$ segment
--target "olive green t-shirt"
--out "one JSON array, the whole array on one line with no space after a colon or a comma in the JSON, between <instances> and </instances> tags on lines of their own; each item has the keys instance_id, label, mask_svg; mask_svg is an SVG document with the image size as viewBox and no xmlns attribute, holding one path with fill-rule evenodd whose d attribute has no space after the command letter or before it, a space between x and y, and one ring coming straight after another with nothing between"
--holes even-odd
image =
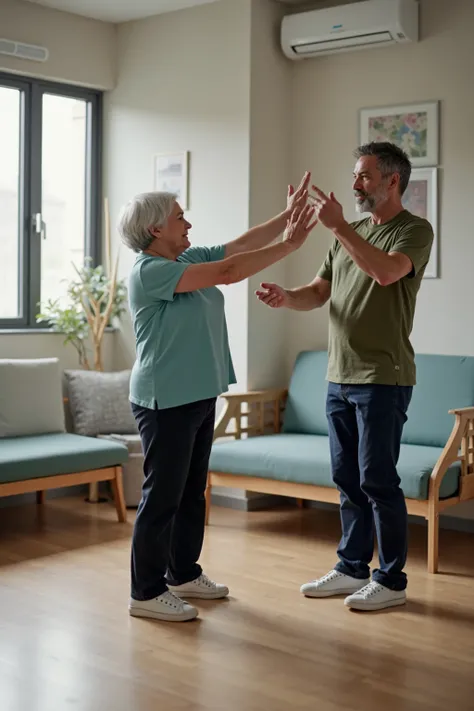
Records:
<instances>
[{"instance_id":1,"label":"olive green t-shirt","mask_svg":"<svg viewBox=\"0 0 474 711\"><path fill-rule=\"evenodd\" d=\"M374 246L386 252L399 252L409 256L413 266L411 274L388 286L381 286L358 267L336 238L318 275L331 283L329 315L329 357L327 379L332 382L342 384L381 384L411 386L416 383L416 372L413 349L410 341L417 295L430 254L433 240L433 231L429 222L404 210L388 222L380 225L373 225L370 218L351 223L357 233Z\"/></svg>"}]
</instances>

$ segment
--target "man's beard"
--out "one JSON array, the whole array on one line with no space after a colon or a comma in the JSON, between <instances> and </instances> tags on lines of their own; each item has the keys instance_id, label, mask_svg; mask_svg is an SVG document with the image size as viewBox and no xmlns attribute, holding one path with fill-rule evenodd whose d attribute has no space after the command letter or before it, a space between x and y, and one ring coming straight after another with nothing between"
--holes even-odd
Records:
<instances>
[{"instance_id":1,"label":"man's beard","mask_svg":"<svg viewBox=\"0 0 474 711\"><path fill-rule=\"evenodd\" d=\"M362 191L355 191L356 200L356 210L360 213L373 213L377 206L387 198L386 191L383 186L380 186L374 194L370 195Z\"/></svg>"},{"instance_id":2,"label":"man's beard","mask_svg":"<svg viewBox=\"0 0 474 711\"><path fill-rule=\"evenodd\" d=\"M366 194L357 193L356 196L356 208L357 212L362 213L371 213L375 206L376 202L374 197Z\"/></svg>"}]
</instances>

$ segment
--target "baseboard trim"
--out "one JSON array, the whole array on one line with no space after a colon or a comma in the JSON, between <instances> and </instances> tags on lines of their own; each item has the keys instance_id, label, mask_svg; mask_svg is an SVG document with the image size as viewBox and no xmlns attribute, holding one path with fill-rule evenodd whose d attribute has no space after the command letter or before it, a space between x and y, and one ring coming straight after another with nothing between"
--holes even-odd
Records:
<instances>
[{"instance_id":1,"label":"baseboard trim","mask_svg":"<svg viewBox=\"0 0 474 711\"><path fill-rule=\"evenodd\" d=\"M449 515L440 515L440 528L449 530L453 530L462 532L467 533L474 534L474 520L462 517L458 517Z\"/></svg>"}]
</instances>

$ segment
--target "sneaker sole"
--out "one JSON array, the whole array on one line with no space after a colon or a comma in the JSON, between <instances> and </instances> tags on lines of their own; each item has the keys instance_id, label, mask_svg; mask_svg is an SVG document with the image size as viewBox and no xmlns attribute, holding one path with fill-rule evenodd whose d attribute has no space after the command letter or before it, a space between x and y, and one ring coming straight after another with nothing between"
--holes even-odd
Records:
<instances>
[{"instance_id":1,"label":"sneaker sole","mask_svg":"<svg viewBox=\"0 0 474 711\"><path fill-rule=\"evenodd\" d=\"M388 602L383 603L379 603L367 604L367 602L356 602L358 601L350 602L345 602L345 605L351 609L362 611L378 611L406 604L407 600L406 597L402 599L392 600Z\"/></svg>"},{"instance_id":2,"label":"sneaker sole","mask_svg":"<svg viewBox=\"0 0 474 711\"><path fill-rule=\"evenodd\" d=\"M129 612L130 616L135 617L153 619L169 622L184 622L193 620L197 618L199 613L195 610L178 615L169 615L162 613L155 613L145 609L133 607L135 608L129 608Z\"/></svg>"},{"instance_id":3,"label":"sneaker sole","mask_svg":"<svg viewBox=\"0 0 474 711\"><path fill-rule=\"evenodd\" d=\"M222 599L228 597L230 591L215 593L217 592L212 592L208 594L201 592L188 592L173 588L169 585L169 590L173 592L181 598L185 600L190 599L201 599L205 600Z\"/></svg>"},{"instance_id":4,"label":"sneaker sole","mask_svg":"<svg viewBox=\"0 0 474 711\"><path fill-rule=\"evenodd\" d=\"M356 589L349 589L333 591L327 591L305 592L301 593L306 597L314 598L318 598L335 597L345 595L350 595L356 593L363 588L358 588Z\"/></svg>"},{"instance_id":5,"label":"sneaker sole","mask_svg":"<svg viewBox=\"0 0 474 711\"><path fill-rule=\"evenodd\" d=\"M307 591L299 590L305 597L317 598L334 597L344 595L351 595L356 593L368 584L370 580L365 581L360 581L360 585L356 587L347 588L343 589L331 590L324 590L324 588L320 590L312 591Z\"/></svg>"}]
</instances>

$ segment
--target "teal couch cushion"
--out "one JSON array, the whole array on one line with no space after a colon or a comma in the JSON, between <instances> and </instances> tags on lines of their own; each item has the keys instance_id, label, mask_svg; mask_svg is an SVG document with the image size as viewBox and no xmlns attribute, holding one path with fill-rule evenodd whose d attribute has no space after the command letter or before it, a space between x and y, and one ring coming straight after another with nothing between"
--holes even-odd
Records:
<instances>
[{"instance_id":1,"label":"teal couch cushion","mask_svg":"<svg viewBox=\"0 0 474 711\"><path fill-rule=\"evenodd\" d=\"M121 465L128 459L128 451L125 445L115 442L67 433L50 434L0 439L0 483L7 483L42 477L86 471Z\"/></svg>"},{"instance_id":2,"label":"teal couch cushion","mask_svg":"<svg viewBox=\"0 0 474 711\"><path fill-rule=\"evenodd\" d=\"M310 351L299 353L294 366L289 386L288 400L285 408L282 431L286 433L294 433L324 435L328 435L328 426L326 414L327 383L326 379L328 358L327 351Z\"/></svg>"},{"instance_id":3,"label":"teal couch cushion","mask_svg":"<svg viewBox=\"0 0 474 711\"><path fill-rule=\"evenodd\" d=\"M294 434L275 435L252 437L245 439L213 444L209 467L211 471L260 477L320 486L333 487L329 457L329 444L327 436Z\"/></svg>"},{"instance_id":4,"label":"teal couch cushion","mask_svg":"<svg viewBox=\"0 0 474 711\"><path fill-rule=\"evenodd\" d=\"M217 442L213 445L210 462L210 471L233 474L259 477L283 481L329 487L334 487L331 472L328 436L289 434L254 437L226 442ZM406 498L427 500L429 480L433 468L442 452L441 448L405 444L401 448L398 470ZM440 492L441 499L457 494L460 471L459 464L452 466L444 477Z\"/></svg>"},{"instance_id":5,"label":"teal couch cushion","mask_svg":"<svg viewBox=\"0 0 474 711\"><path fill-rule=\"evenodd\" d=\"M447 412L451 409L461 408L474 405L474 357L449 356L425 354L416 354L417 381L408 411L408 420L403 430L402 443L444 447L454 424L454 417Z\"/></svg>"}]
</instances>

